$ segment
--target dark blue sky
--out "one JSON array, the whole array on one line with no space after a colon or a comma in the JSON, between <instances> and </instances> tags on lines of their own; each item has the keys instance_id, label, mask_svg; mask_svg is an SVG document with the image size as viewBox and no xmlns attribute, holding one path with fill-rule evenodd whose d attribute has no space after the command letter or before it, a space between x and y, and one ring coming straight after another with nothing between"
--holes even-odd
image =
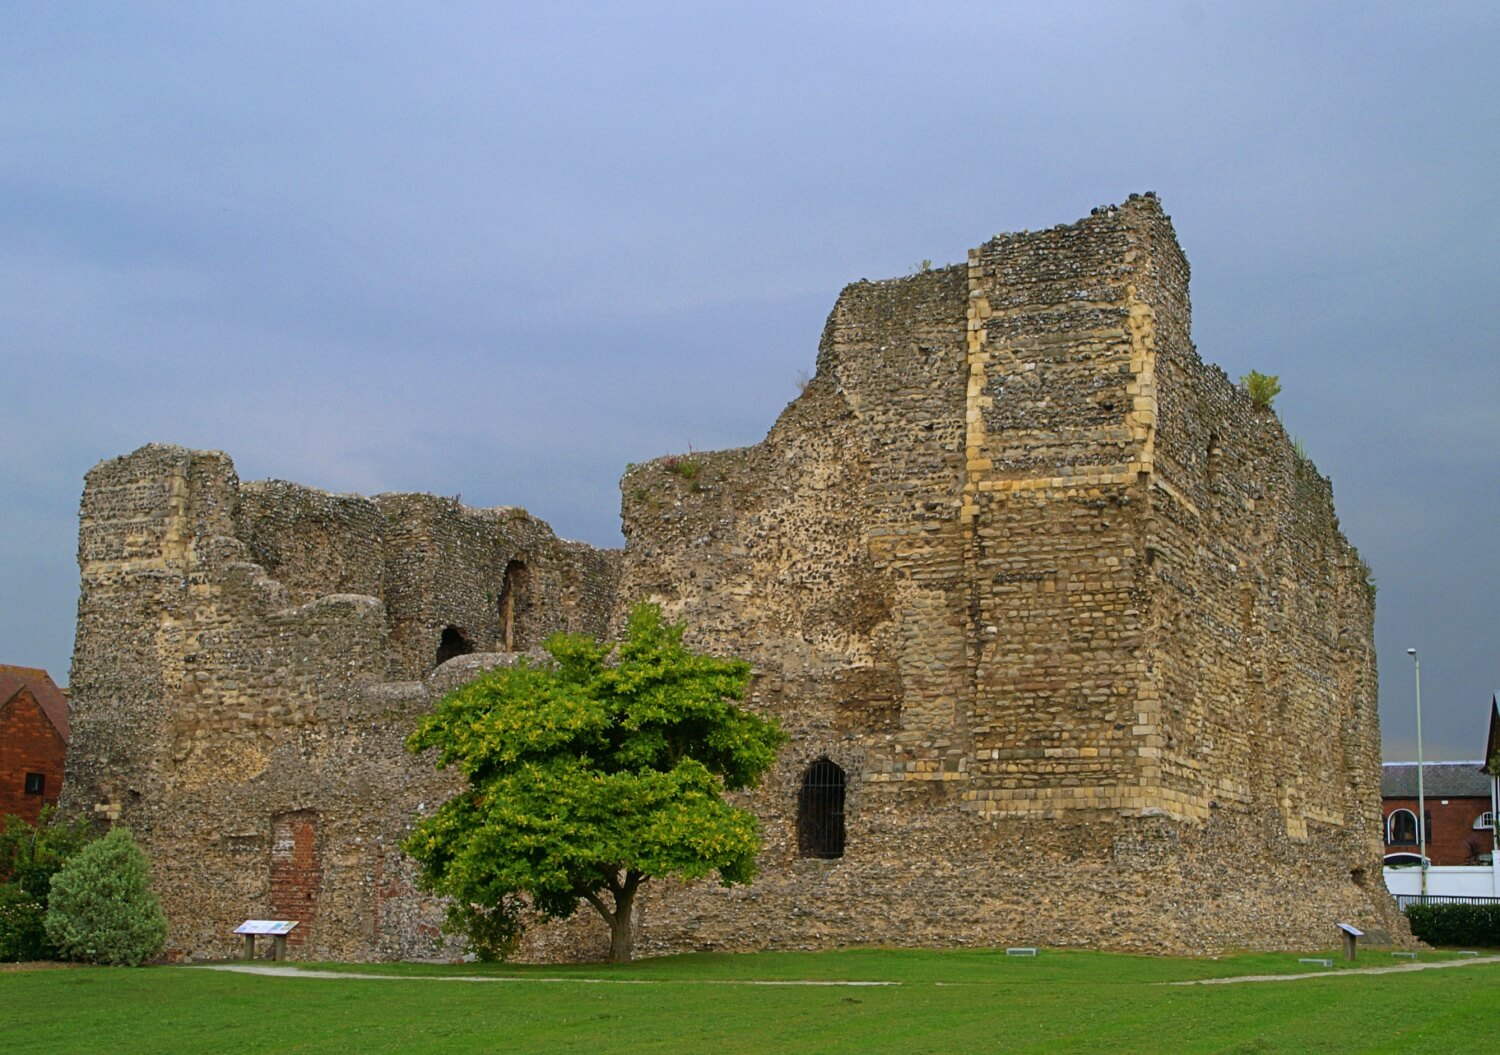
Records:
<instances>
[{"instance_id":1,"label":"dark blue sky","mask_svg":"<svg viewBox=\"0 0 1500 1055\"><path fill-rule=\"evenodd\" d=\"M97 4L11 2L0 8L0 396L0 661L44 665L66 681L76 597L76 507L86 469L153 439L230 451L243 478L283 477L338 491L423 490L530 508L567 536L618 545L618 475L627 460L757 442L812 365L823 320L843 283L953 260L998 231L1053 226L1147 188L1160 194L1194 267L1195 335L1201 353L1236 377L1253 368L1282 376L1281 417L1334 484L1343 526L1378 574L1383 726L1390 757L1412 754L1410 645L1422 649L1427 757L1478 757L1489 694L1500 685L1500 356L1491 314L1499 300L1500 7L1492 3L750 4Z\"/></svg>"}]
</instances>

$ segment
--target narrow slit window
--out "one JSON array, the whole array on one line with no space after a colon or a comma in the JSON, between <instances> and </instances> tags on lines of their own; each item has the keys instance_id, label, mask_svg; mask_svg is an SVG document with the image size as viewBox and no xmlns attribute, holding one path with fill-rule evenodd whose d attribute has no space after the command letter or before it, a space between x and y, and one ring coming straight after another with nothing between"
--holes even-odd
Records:
<instances>
[{"instance_id":1,"label":"narrow slit window","mask_svg":"<svg viewBox=\"0 0 1500 1055\"><path fill-rule=\"evenodd\" d=\"M798 825L799 855L805 857L823 859L837 859L844 855L846 835L845 821L846 775L842 768L826 757L814 762L805 772L799 792Z\"/></svg>"}]
</instances>

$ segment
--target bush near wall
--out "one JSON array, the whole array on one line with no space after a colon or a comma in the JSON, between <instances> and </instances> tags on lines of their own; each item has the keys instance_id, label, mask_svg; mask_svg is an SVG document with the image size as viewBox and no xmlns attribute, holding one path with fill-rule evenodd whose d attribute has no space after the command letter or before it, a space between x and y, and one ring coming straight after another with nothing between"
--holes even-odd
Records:
<instances>
[{"instance_id":1,"label":"bush near wall","mask_svg":"<svg viewBox=\"0 0 1500 1055\"><path fill-rule=\"evenodd\" d=\"M45 925L47 936L65 957L85 963L137 966L159 955L165 943L166 923L159 901L148 887L148 860L125 828L116 828L76 853L52 879Z\"/></svg>"},{"instance_id":2,"label":"bush near wall","mask_svg":"<svg viewBox=\"0 0 1500 1055\"><path fill-rule=\"evenodd\" d=\"M52 878L70 858L91 840L93 833L84 820L55 824L52 808L48 806L34 825L14 815L0 819L0 962L56 959L59 952L46 935L44 923Z\"/></svg>"},{"instance_id":3,"label":"bush near wall","mask_svg":"<svg viewBox=\"0 0 1500 1055\"><path fill-rule=\"evenodd\" d=\"M1500 904L1429 904L1409 906L1407 916L1413 934L1421 940L1434 945L1476 945L1488 947L1500 947Z\"/></svg>"},{"instance_id":4,"label":"bush near wall","mask_svg":"<svg viewBox=\"0 0 1500 1055\"><path fill-rule=\"evenodd\" d=\"M56 958L56 950L47 939L44 927L46 901L34 897L13 883L0 883L0 962L21 962Z\"/></svg>"}]
</instances>

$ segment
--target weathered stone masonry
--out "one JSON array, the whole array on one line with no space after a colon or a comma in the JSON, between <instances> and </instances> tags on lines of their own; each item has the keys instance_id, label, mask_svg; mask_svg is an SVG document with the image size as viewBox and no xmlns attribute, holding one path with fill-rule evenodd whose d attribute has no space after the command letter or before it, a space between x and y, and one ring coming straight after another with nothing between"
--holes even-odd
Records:
<instances>
[{"instance_id":1,"label":"weathered stone masonry","mask_svg":"<svg viewBox=\"0 0 1500 1055\"><path fill-rule=\"evenodd\" d=\"M146 834L181 953L225 952L231 918L274 908L314 917L305 939L317 954L356 957L436 954L435 909L412 891L410 867L394 848L414 812L452 787L401 750L401 737L443 684L561 627L603 633L639 597L659 599L701 647L753 660L753 706L777 715L793 738L763 788L748 796L768 836L759 880L748 888L648 889L639 907L643 950L889 943L1042 943L1185 951L1325 945L1336 918L1401 932L1382 886L1372 602L1365 569L1338 529L1328 482L1294 450L1279 422L1199 358L1189 339L1188 267L1160 205L1149 195L1054 230L1001 236L972 251L966 264L845 289L827 322L814 379L759 446L634 466L622 480L625 557L563 542L518 510L473 511L430 496L337 497L282 483L238 485L224 456L154 446L94 469L85 492L80 552L84 583L73 679L78 721L67 785L75 806L121 817ZM820 758L838 764L845 777L842 857L799 857L799 789ZM603 936L586 921L536 934L533 955L588 954ZM428 674L449 647L476 651Z\"/></svg>"},{"instance_id":2,"label":"weathered stone masonry","mask_svg":"<svg viewBox=\"0 0 1500 1055\"><path fill-rule=\"evenodd\" d=\"M83 584L74 661L80 748L70 761L66 803L130 825L149 851L171 927L169 952L182 955L227 955L233 926L250 914L302 919L294 938L313 955L352 958L424 956L439 953L441 910L414 890L410 865L396 848L416 813L452 793L455 784L401 746L415 719L453 679L560 630L606 634L620 555L556 539L547 526L519 509L473 510L446 499L417 495L337 496L281 482L240 484L227 456L153 444L90 471L82 504L79 556Z\"/></svg>"},{"instance_id":3,"label":"weathered stone masonry","mask_svg":"<svg viewBox=\"0 0 1500 1055\"><path fill-rule=\"evenodd\" d=\"M756 664L755 705L778 715L794 737L771 779L750 800L767 825L761 880L747 890L696 889L645 903L646 947L742 947L856 942L1081 944L1154 950L1320 946L1336 918L1401 932L1381 885L1373 602L1364 567L1338 530L1329 485L1294 448L1277 420L1200 359L1189 340L1188 267L1156 199L1146 196L1054 230L1001 236L970 252L966 265L846 288L827 323L814 380L758 447L702 456L691 482L658 461L624 479L627 562L622 596L656 596L705 648L745 655ZM799 858L796 792L810 763L825 756L847 771L846 853L835 861Z\"/></svg>"}]
</instances>

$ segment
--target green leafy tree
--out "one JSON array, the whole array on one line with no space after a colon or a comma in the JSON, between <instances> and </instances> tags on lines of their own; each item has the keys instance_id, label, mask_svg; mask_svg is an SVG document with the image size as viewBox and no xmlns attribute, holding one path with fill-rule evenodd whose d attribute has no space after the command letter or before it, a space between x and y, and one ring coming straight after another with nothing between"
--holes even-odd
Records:
<instances>
[{"instance_id":1,"label":"green leafy tree","mask_svg":"<svg viewBox=\"0 0 1500 1055\"><path fill-rule=\"evenodd\" d=\"M452 693L421 721L406 743L412 751L436 750L438 768L456 767L469 786L419 823L403 847L421 866L423 887L451 898L448 928L465 932L481 957L503 954L519 935L526 904L546 919L565 919L586 902L611 928L611 961L628 961L632 950L631 910L640 884L654 877L700 879L715 873L724 885L750 882L761 843L757 822L749 811L724 802L723 792L754 786L785 739L775 723L740 708L750 671L746 662L696 654L682 646L683 626L664 625L658 606L636 605L615 657L611 646L580 635L555 635L544 644L552 662L496 669Z\"/></svg>"},{"instance_id":2,"label":"green leafy tree","mask_svg":"<svg viewBox=\"0 0 1500 1055\"><path fill-rule=\"evenodd\" d=\"M56 959L59 952L47 938L44 924L51 880L71 855L87 844L92 837L92 829L83 818L66 824L53 822L53 808L47 806L34 826L17 816L5 816L0 834L0 961Z\"/></svg>"},{"instance_id":3,"label":"green leafy tree","mask_svg":"<svg viewBox=\"0 0 1500 1055\"><path fill-rule=\"evenodd\" d=\"M1245 388L1256 407L1269 410L1275 398L1282 391L1278 375L1268 375L1252 370L1241 378L1241 383Z\"/></svg>"},{"instance_id":4,"label":"green leafy tree","mask_svg":"<svg viewBox=\"0 0 1500 1055\"><path fill-rule=\"evenodd\" d=\"M126 828L116 828L73 855L52 879L45 925L47 935L65 957L84 962L117 965L138 965L159 955L165 943L166 923L158 900L148 887L148 861Z\"/></svg>"}]
</instances>

